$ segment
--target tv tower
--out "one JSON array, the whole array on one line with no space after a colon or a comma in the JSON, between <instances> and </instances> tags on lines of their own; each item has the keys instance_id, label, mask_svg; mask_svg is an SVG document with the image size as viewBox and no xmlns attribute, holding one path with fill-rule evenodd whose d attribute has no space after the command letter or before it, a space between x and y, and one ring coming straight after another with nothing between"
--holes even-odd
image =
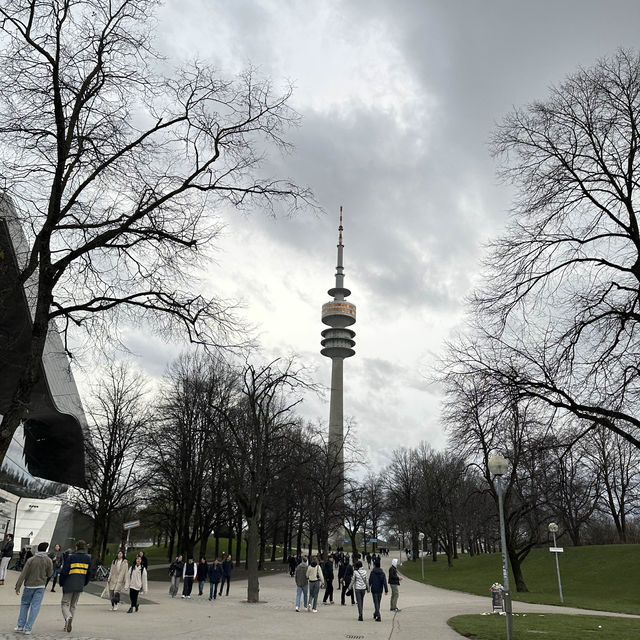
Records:
<instances>
[{"instance_id":1,"label":"tv tower","mask_svg":"<svg viewBox=\"0 0 640 640\"><path fill-rule=\"evenodd\" d=\"M342 205L340 211L339 235L337 249L337 264L335 278L335 287L328 291L328 295L333 297L333 301L325 303L322 307L322 322L330 327L322 331L321 354L332 359L329 427L328 442L330 451L334 452L340 477L340 493L343 494L343 467L344 463L343 448L343 365L344 359L353 356L355 343L354 338L355 332L348 328L356 322L356 309L355 305L344 300L351 294L350 290L344 287L343 247L342 236L343 229L342 222Z\"/></svg>"}]
</instances>

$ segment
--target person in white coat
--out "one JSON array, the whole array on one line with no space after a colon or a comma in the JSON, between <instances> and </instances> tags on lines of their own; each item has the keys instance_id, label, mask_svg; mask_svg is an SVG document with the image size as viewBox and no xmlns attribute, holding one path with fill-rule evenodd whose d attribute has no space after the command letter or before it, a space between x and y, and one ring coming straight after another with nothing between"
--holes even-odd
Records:
<instances>
[{"instance_id":1,"label":"person in white coat","mask_svg":"<svg viewBox=\"0 0 640 640\"><path fill-rule=\"evenodd\" d=\"M109 576L107 583L108 594L111 602L111 606L112 610L117 610L120 601L121 593L125 590L126 576L128 568L128 563L124 555L123 551L118 551L117 555L111 564Z\"/></svg>"},{"instance_id":2,"label":"person in white coat","mask_svg":"<svg viewBox=\"0 0 640 640\"><path fill-rule=\"evenodd\" d=\"M138 598L139 594L148 592L147 575L147 571L142 564L142 558L138 555L135 560L135 564L126 572L125 588L129 589L129 593L131 605L127 612L130 613L135 609L136 613L139 609Z\"/></svg>"}]
</instances>

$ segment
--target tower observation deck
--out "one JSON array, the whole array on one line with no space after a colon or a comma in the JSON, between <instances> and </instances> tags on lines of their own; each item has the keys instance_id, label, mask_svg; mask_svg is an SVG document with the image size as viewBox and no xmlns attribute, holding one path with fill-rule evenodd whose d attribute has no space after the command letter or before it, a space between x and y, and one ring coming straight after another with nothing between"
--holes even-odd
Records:
<instances>
[{"instance_id":1,"label":"tower observation deck","mask_svg":"<svg viewBox=\"0 0 640 640\"><path fill-rule=\"evenodd\" d=\"M328 441L329 449L333 453L339 478L337 484L341 500L344 493L343 418L343 360L354 355L355 331L347 327L356 323L356 306L345 299L351 294L350 290L344 287L343 245L342 238L343 227L342 222L342 206L340 209L339 238L337 248L337 264L335 278L335 287L327 292L334 299L322 305L322 322L330 327L322 331L321 354L330 358L332 362L330 408Z\"/></svg>"}]
</instances>

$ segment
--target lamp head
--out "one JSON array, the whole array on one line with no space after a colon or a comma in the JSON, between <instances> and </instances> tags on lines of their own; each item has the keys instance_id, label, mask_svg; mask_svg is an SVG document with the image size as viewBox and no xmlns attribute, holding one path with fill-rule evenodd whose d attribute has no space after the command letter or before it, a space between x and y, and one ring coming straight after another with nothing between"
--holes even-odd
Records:
<instances>
[{"instance_id":1,"label":"lamp head","mask_svg":"<svg viewBox=\"0 0 640 640\"><path fill-rule=\"evenodd\" d=\"M500 455L495 455L488 459L488 468L490 472L494 475L502 476L507 472L509 465L508 461L504 457Z\"/></svg>"},{"instance_id":2,"label":"lamp head","mask_svg":"<svg viewBox=\"0 0 640 640\"><path fill-rule=\"evenodd\" d=\"M549 532L554 533L558 532L559 528L557 524L553 522L551 523L549 523L548 528Z\"/></svg>"},{"instance_id":3,"label":"lamp head","mask_svg":"<svg viewBox=\"0 0 640 640\"><path fill-rule=\"evenodd\" d=\"M425 534L422 532L420 532L418 536L419 540L421 541L425 538Z\"/></svg>"}]
</instances>

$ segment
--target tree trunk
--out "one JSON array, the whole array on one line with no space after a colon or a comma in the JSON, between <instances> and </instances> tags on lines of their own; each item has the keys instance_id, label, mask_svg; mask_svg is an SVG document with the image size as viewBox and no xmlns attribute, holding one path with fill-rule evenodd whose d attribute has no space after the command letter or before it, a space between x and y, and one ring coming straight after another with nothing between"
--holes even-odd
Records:
<instances>
[{"instance_id":1,"label":"tree trunk","mask_svg":"<svg viewBox=\"0 0 640 640\"><path fill-rule=\"evenodd\" d=\"M248 576L247 599L249 603L255 603L259 602L259 582L258 559L259 525L257 514L247 518L247 523L248 527L247 534L247 562Z\"/></svg>"},{"instance_id":2,"label":"tree trunk","mask_svg":"<svg viewBox=\"0 0 640 640\"><path fill-rule=\"evenodd\" d=\"M528 592L528 589L524 580L521 567L521 562L517 554L509 550L508 553L510 563L516 587L517 592Z\"/></svg>"},{"instance_id":3,"label":"tree trunk","mask_svg":"<svg viewBox=\"0 0 640 640\"><path fill-rule=\"evenodd\" d=\"M300 514L297 532L296 547L296 556L301 556L302 552L302 546L303 524L303 516L301 510Z\"/></svg>"},{"instance_id":4,"label":"tree trunk","mask_svg":"<svg viewBox=\"0 0 640 640\"><path fill-rule=\"evenodd\" d=\"M272 545L271 555L270 559L272 563L276 561L276 556L277 538L279 531L278 532L277 519L273 526ZM286 550L282 553L286 554Z\"/></svg>"},{"instance_id":5,"label":"tree trunk","mask_svg":"<svg viewBox=\"0 0 640 640\"><path fill-rule=\"evenodd\" d=\"M242 539L242 514L240 513L238 520L237 526L236 539L236 556L238 564L239 565L241 561ZM245 563L245 568L247 566Z\"/></svg>"},{"instance_id":6,"label":"tree trunk","mask_svg":"<svg viewBox=\"0 0 640 640\"><path fill-rule=\"evenodd\" d=\"M266 540L264 519L264 514L262 514L260 519L259 530L259 551L258 566L258 570L262 570L264 567ZM247 565L248 563L248 552L247 554Z\"/></svg>"}]
</instances>

